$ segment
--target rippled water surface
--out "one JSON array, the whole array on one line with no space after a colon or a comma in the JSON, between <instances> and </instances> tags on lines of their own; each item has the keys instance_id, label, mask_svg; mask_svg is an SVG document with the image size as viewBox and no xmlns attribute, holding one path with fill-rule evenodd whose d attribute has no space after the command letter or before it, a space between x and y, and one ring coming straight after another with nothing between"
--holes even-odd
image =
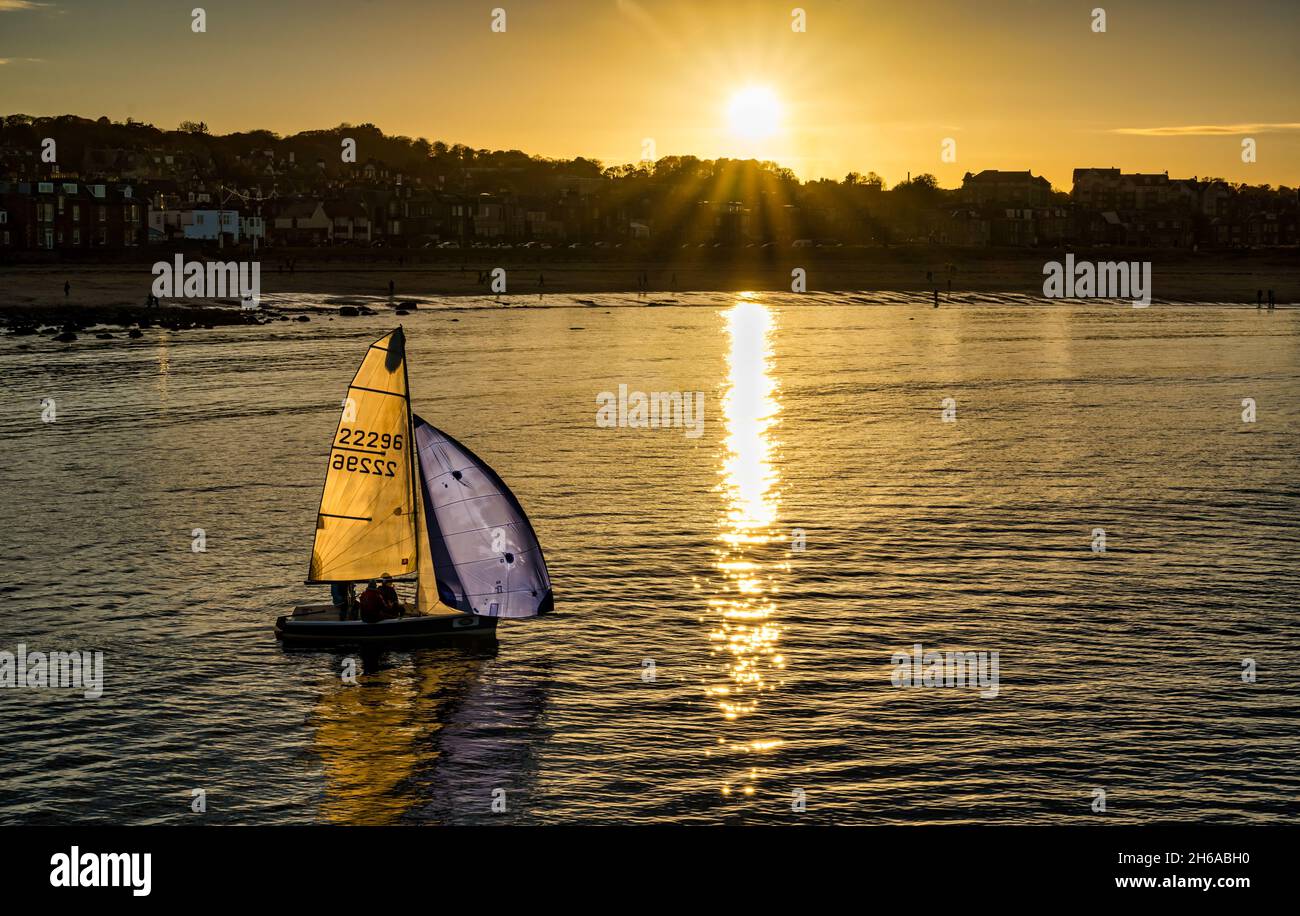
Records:
<instances>
[{"instance_id":1,"label":"rippled water surface","mask_svg":"<svg viewBox=\"0 0 1300 916\"><path fill-rule=\"evenodd\" d=\"M551 297L547 308L422 308L418 313L182 332L150 331L140 340L1 338L0 650L99 649L105 653L105 694L96 701L58 690L0 690L0 822L245 823L1037 822L1278 821L1294 816L1300 791L1299 697L1294 672L1300 645L1300 313L1206 306L1033 305L1007 301L932 309L912 301L701 293L662 307L634 307L634 297L597 296L594 307ZM303 584L326 455L343 391L367 344L401 320L408 330L415 408L494 465L525 504L546 550L558 612L541 620L503 623L496 647L393 652L362 660L355 687L341 679L352 653L282 651L271 625L294 604L328 597ZM893 687L891 655L914 647L1000 653L997 697L964 687ZM704 392L704 430L598 428L597 394L628 390ZM192 790L206 791L207 814L190 813ZM1244 398L1255 399L1256 423L1243 422ZM44 398L54 399L56 421L41 422ZM1097 788L1106 791L1107 813L1091 811Z\"/></svg>"}]
</instances>

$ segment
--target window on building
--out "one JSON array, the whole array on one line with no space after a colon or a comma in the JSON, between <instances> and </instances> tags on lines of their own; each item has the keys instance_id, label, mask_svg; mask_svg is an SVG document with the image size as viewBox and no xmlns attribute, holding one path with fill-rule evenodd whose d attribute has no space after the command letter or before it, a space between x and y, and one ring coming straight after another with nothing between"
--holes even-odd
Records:
<instances>
[{"instance_id":1,"label":"window on building","mask_svg":"<svg viewBox=\"0 0 1300 916\"><path fill-rule=\"evenodd\" d=\"M8 215L6 211L0 209L0 224L6 224Z\"/></svg>"},{"instance_id":2,"label":"window on building","mask_svg":"<svg viewBox=\"0 0 1300 916\"><path fill-rule=\"evenodd\" d=\"M52 182L38 182L38 193L53 193L54 187Z\"/></svg>"},{"instance_id":3,"label":"window on building","mask_svg":"<svg viewBox=\"0 0 1300 916\"><path fill-rule=\"evenodd\" d=\"M73 228L73 246L81 246L81 233L79 228Z\"/></svg>"},{"instance_id":4,"label":"window on building","mask_svg":"<svg viewBox=\"0 0 1300 916\"><path fill-rule=\"evenodd\" d=\"M106 222L107 216L107 207L102 205L98 207L98 221L102 223Z\"/></svg>"},{"instance_id":5,"label":"window on building","mask_svg":"<svg viewBox=\"0 0 1300 916\"><path fill-rule=\"evenodd\" d=\"M72 217L74 221L80 221L80 207L78 203L74 203L72 209Z\"/></svg>"}]
</instances>

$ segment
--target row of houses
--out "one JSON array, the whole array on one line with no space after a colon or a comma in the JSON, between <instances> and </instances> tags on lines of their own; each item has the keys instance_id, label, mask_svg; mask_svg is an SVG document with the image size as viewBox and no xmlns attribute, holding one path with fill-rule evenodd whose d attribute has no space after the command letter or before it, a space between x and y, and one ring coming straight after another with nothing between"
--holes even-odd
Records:
<instances>
[{"instance_id":1,"label":"row of houses","mask_svg":"<svg viewBox=\"0 0 1300 916\"><path fill-rule=\"evenodd\" d=\"M385 244L417 247L473 241L560 240L616 231L625 214L615 207L603 221L598 207L579 194L563 195L556 210L540 199L506 194L461 194L395 185L391 188L362 187L336 188L328 195L261 196L258 189L230 188L197 180L183 183L163 178L136 182L89 182L73 176L56 176L52 181L0 181L0 250L118 248L160 243L204 242L220 246L248 244L296 246L364 245ZM623 222L626 233L648 232L647 228Z\"/></svg>"},{"instance_id":2,"label":"row of houses","mask_svg":"<svg viewBox=\"0 0 1300 916\"><path fill-rule=\"evenodd\" d=\"M410 184L386 171L358 182L323 182L317 187L235 187L185 171L191 163L176 163L177 174L158 178L153 158L140 167L155 169L155 177L135 180L84 179L72 174L31 181L0 179L0 251L112 249L161 244L308 246L382 245L415 248L476 243L622 240L690 245L791 244L812 236L853 243L892 241L972 246L1036 247L1082 244L1164 248L1293 246L1300 243L1300 205L1295 192L1231 186L1221 180L1172 179L1166 174L1125 173L1113 168L1076 169L1071 194L1054 191L1045 179L1026 170L967 173L959 190L930 189L923 201L869 188L846 200L826 197L797 201L766 194L755 200L695 200L669 214L658 214L645 197L607 194L612 181L575 178L546 194L456 192Z\"/></svg>"},{"instance_id":3,"label":"row of houses","mask_svg":"<svg viewBox=\"0 0 1300 916\"><path fill-rule=\"evenodd\" d=\"M960 245L1036 247L1073 243L1158 248L1295 246L1300 243L1300 202L1295 191L1273 191L1257 188L1236 188L1219 179L1171 179L1167 173L1124 173L1116 168L1081 168L1073 171L1073 188L1068 198L1053 191L1047 181L1026 171L989 171L966 175L959 193L961 206L949 212L947 220L937 229L937 241Z\"/></svg>"}]
</instances>

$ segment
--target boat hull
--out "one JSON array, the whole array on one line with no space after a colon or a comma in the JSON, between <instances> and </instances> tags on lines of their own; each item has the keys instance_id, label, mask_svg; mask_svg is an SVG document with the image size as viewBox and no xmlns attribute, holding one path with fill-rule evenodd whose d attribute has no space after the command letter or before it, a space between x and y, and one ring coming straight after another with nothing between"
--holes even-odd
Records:
<instances>
[{"instance_id":1,"label":"boat hull","mask_svg":"<svg viewBox=\"0 0 1300 916\"><path fill-rule=\"evenodd\" d=\"M355 620L339 620L336 613L299 613L300 609L293 614L277 618L275 629L277 637L286 645L397 645L452 641L471 638L486 639L495 638L497 618L466 614L428 616L409 616L372 623Z\"/></svg>"}]
</instances>

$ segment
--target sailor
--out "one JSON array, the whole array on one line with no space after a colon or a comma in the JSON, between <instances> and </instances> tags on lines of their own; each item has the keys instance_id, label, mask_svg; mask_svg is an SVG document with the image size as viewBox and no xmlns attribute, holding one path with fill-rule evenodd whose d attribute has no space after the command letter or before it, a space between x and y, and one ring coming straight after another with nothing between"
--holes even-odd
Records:
<instances>
[{"instance_id":1,"label":"sailor","mask_svg":"<svg viewBox=\"0 0 1300 916\"><path fill-rule=\"evenodd\" d=\"M374 580L369 580L366 588L359 597L360 613L361 618L364 622L372 624L385 619L385 602Z\"/></svg>"},{"instance_id":2,"label":"sailor","mask_svg":"<svg viewBox=\"0 0 1300 916\"><path fill-rule=\"evenodd\" d=\"M400 617L402 610L397 593L390 575L384 573L378 590L384 602L385 615L389 617Z\"/></svg>"},{"instance_id":3,"label":"sailor","mask_svg":"<svg viewBox=\"0 0 1300 916\"><path fill-rule=\"evenodd\" d=\"M352 583L337 583L331 583L331 597L333 605L339 612L339 620L345 620L349 618L351 609L355 601Z\"/></svg>"}]
</instances>

